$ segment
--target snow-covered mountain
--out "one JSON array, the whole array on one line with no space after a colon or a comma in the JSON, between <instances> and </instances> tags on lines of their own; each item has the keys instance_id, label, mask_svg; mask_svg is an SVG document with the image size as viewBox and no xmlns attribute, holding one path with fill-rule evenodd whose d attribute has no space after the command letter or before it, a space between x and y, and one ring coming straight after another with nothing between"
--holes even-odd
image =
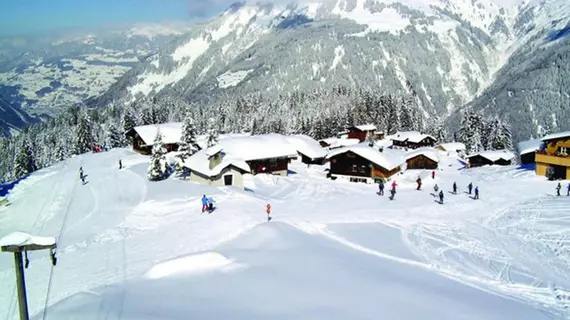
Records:
<instances>
[{"instance_id":1,"label":"snow-covered mountain","mask_svg":"<svg viewBox=\"0 0 570 320\"><path fill-rule=\"evenodd\" d=\"M114 82L134 65L156 51L159 47L188 30L191 25L173 23L171 24L148 24L111 28L90 32L85 31L55 35L4 38L0 40L0 98L22 117L10 115L0 109L1 129L6 131L8 127L19 128L30 122L29 117L43 114L54 115L61 109L83 101L90 97L96 96L107 90Z\"/></svg>"},{"instance_id":2,"label":"snow-covered mountain","mask_svg":"<svg viewBox=\"0 0 570 320\"><path fill-rule=\"evenodd\" d=\"M416 93L426 114L446 115L457 108L470 102L496 81L494 74L508 62L510 56L537 40L536 36L566 24L570 2L559 0L545 2L516 0L509 1L487 0L403 0L399 1L381 0L340 0L298 4L281 7L276 5L235 5L209 22L198 26L125 74L110 90L95 102L101 105L120 98L127 102L142 97L156 94L180 96L193 101L214 101L220 98L255 92L276 95L300 89L307 90L336 85L342 85L394 92ZM508 75L502 81L510 81Z\"/></svg>"}]
</instances>

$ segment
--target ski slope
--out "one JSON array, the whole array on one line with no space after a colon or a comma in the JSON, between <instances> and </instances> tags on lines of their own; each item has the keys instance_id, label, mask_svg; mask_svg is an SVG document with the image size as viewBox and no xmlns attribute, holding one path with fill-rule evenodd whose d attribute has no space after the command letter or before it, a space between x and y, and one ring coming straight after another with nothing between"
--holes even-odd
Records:
<instances>
[{"instance_id":1,"label":"ski slope","mask_svg":"<svg viewBox=\"0 0 570 320\"><path fill-rule=\"evenodd\" d=\"M172 178L161 182L150 182L146 180L147 158L123 149L79 156L33 174L18 184L8 195L12 205L0 208L0 238L14 231L26 232L33 235L58 237L58 265L52 270L48 252L32 252L26 275L30 313L34 319L178 319L182 318L281 319L378 319L379 315L391 319L570 319L570 255L567 237L570 227L570 197L553 197L555 184L524 170L508 167L459 170L457 159L445 157L434 181L428 171L409 171L396 177L399 187L394 202L375 194L377 186L326 180L324 167L293 163L290 177L264 176L247 177L247 192L230 188L214 188ZM0 319L17 319L13 258L8 254L0 254ZM200 199L203 194L214 197L219 208L210 215L202 215ZM481 189L481 199L476 201L463 192L469 181ZM432 188L436 182L446 192L443 206L435 201ZM267 224L265 210L266 203L271 203L273 220ZM87 175L87 185L81 185L78 172L81 165ZM415 180L419 174L424 181L422 191L415 191ZM449 191L455 180L461 193L453 196ZM118 170L119 158L126 168Z\"/></svg>"}]
</instances>

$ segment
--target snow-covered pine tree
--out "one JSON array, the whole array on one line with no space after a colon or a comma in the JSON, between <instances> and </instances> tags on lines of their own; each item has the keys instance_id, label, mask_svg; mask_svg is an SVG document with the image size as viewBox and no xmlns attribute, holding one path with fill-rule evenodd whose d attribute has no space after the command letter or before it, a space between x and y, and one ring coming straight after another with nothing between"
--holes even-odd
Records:
<instances>
[{"instance_id":1,"label":"snow-covered pine tree","mask_svg":"<svg viewBox=\"0 0 570 320\"><path fill-rule=\"evenodd\" d=\"M506 123L502 121L497 118L493 118L488 124L489 129L487 131L488 134L487 139L487 148L490 150L502 150L504 149L509 150L513 150L512 135L510 130L510 126Z\"/></svg>"},{"instance_id":2,"label":"snow-covered pine tree","mask_svg":"<svg viewBox=\"0 0 570 320\"><path fill-rule=\"evenodd\" d=\"M163 144L163 137L159 129L157 129L157 133L153 143L152 154L147 172L147 176L150 181L156 181L164 179L167 175L170 170L170 167L167 161L166 156L167 151Z\"/></svg>"},{"instance_id":3,"label":"snow-covered pine tree","mask_svg":"<svg viewBox=\"0 0 570 320\"><path fill-rule=\"evenodd\" d=\"M123 135L124 134L128 132L136 126L136 119L130 106L129 106L127 107L126 107L123 114L121 123L123 131Z\"/></svg>"},{"instance_id":4,"label":"snow-covered pine tree","mask_svg":"<svg viewBox=\"0 0 570 320\"><path fill-rule=\"evenodd\" d=\"M219 136L218 131L216 127L217 126L214 118L209 118L208 122L207 135L207 146L208 148L213 146L217 144L219 139Z\"/></svg>"},{"instance_id":5,"label":"snow-covered pine tree","mask_svg":"<svg viewBox=\"0 0 570 320\"><path fill-rule=\"evenodd\" d=\"M176 172L180 173L184 172L185 169L183 165L186 160L195 153L201 149L197 142L196 134L196 130L193 119L191 113L187 113L182 124L182 135L180 141L178 152L180 152L176 155L176 159L175 168Z\"/></svg>"},{"instance_id":6,"label":"snow-covered pine tree","mask_svg":"<svg viewBox=\"0 0 570 320\"><path fill-rule=\"evenodd\" d=\"M14 160L14 174L15 178L21 178L28 174L33 172L37 169L35 164L35 160L27 137L24 137L18 149L17 155Z\"/></svg>"},{"instance_id":7,"label":"snow-covered pine tree","mask_svg":"<svg viewBox=\"0 0 570 320\"><path fill-rule=\"evenodd\" d=\"M415 121L419 121L419 119L414 119L414 116L412 108L411 101L407 99L402 99L401 102L400 115L399 120L400 118L400 125L399 130L402 131L410 131L414 130L415 125L414 124Z\"/></svg>"},{"instance_id":8,"label":"snow-covered pine tree","mask_svg":"<svg viewBox=\"0 0 570 320\"><path fill-rule=\"evenodd\" d=\"M115 148L120 147L124 144L122 140L121 135L118 130L114 123L110 123L107 129L106 138L105 140L107 144L110 148Z\"/></svg>"},{"instance_id":9,"label":"snow-covered pine tree","mask_svg":"<svg viewBox=\"0 0 570 320\"><path fill-rule=\"evenodd\" d=\"M464 114L461 122L461 126L459 130L459 138L460 142L464 143L466 147L466 151L468 155L485 150L484 140L485 130L485 124L482 115L478 114L469 111Z\"/></svg>"},{"instance_id":10,"label":"snow-covered pine tree","mask_svg":"<svg viewBox=\"0 0 570 320\"><path fill-rule=\"evenodd\" d=\"M80 154L88 152L92 150L93 144L94 139L93 138L91 121L89 115L85 111L80 114L77 125L76 134L76 145L75 143L76 150L76 154Z\"/></svg>"}]
</instances>

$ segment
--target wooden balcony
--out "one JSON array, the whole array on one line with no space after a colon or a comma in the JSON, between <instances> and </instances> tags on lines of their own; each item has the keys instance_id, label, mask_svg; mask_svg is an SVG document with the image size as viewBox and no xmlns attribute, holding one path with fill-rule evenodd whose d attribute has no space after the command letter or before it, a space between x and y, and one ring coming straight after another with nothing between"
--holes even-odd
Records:
<instances>
[{"instance_id":1,"label":"wooden balcony","mask_svg":"<svg viewBox=\"0 0 570 320\"><path fill-rule=\"evenodd\" d=\"M542 163L570 167L570 156L557 156L549 155L537 152L535 158L535 162L538 163Z\"/></svg>"}]
</instances>

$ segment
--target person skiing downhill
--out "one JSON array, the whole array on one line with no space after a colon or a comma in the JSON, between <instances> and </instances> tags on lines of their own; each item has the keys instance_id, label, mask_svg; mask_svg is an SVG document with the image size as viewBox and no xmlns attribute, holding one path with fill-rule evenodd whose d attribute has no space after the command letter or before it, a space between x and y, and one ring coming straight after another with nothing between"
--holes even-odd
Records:
<instances>
[{"instance_id":1,"label":"person skiing downhill","mask_svg":"<svg viewBox=\"0 0 570 320\"><path fill-rule=\"evenodd\" d=\"M432 179L435 179L435 170L433 170L432 173Z\"/></svg>"},{"instance_id":2,"label":"person skiing downhill","mask_svg":"<svg viewBox=\"0 0 570 320\"><path fill-rule=\"evenodd\" d=\"M119 159L119 169L122 169L123 168L121 159Z\"/></svg>"},{"instance_id":3,"label":"person skiing downhill","mask_svg":"<svg viewBox=\"0 0 570 320\"><path fill-rule=\"evenodd\" d=\"M207 207L208 207L207 209L209 213L212 213L214 210L214 202L216 202L212 199L214 198L209 197L211 198L207 198Z\"/></svg>"},{"instance_id":4,"label":"person skiing downhill","mask_svg":"<svg viewBox=\"0 0 570 320\"><path fill-rule=\"evenodd\" d=\"M472 183L469 183L468 188L468 194L472 194L472 190L473 186Z\"/></svg>"},{"instance_id":5,"label":"person skiing downhill","mask_svg":"<svg viewBox=\"0 0 570 320\"><path fill-rule=\"evenodd\" d=\"M384 184L383 180L380 180L379 185L378 183L379 189L378 194L382 196L383 196L384 192Z\"/></svg>"},{"instance_id":6,"label":"person skiing downhill","mask_svg":"<svg viewBox=\"0 0 570 320\"><path fill-rule=\"evenodd\" d=\"M442 189L439 193L440 203L443 204L444 196L443 190Z\"/></svg>"},{"instance_id":7,"label":"person skiing downhill","mask_svg":"<svg viewBox=\"0 0 570 320\"><path fill-rule=\"evenodd\" d=\"M567 196L570 196L570 182L567 187Z\"/></svg>"},{"instance_id":8,"label":"person skiing downhill","mask_svg":"<svg viewBox=\"0 0 570 320\"><path fill-rule=\"evenodd\" d=\"M453 193L456 194L457 194L457 185L455 181L453 184Z\"/></svg>"},{"instance_id":9,"label":"person skiing downhill","mask_svg":"<svg viewBox=\"0 0 570 320\"><path fill-rule=\"evenodd\" d=\"M204 213L208 208L208 200L206 196L207 195L203 195L202 200L202 213Z\"/></svg>"},{"instance_id":10,"label":"person skiing downhill","mask_svg":"<svg viewBox=\"0 0 570 320\"><path fill-rule=\"evenodd\" d=\"M417 181L416 179L417 185L417 189L415 190L421 190L421 188L422 182L420 177L418 177Z\"/></svg>"},{"instance_id":11,"label":"person skiing downhill","mask_svg":"<svg viewBox=\"0 0 570 320\"><path fill-rule=\"evenodd\" d=\"M396 181L393 181L392 186L392 190L390 191L394 193L394 194L396 193L396 189L397 185Z\"/></svg>"},{"instance_id":12,"label":"person skiing downhill","mask_svg":"<svg viewBox=\"0 0 570 320\"><path fill-rule=\"evenodd\" d=\"M434 191L437 193L439 189L438 185L436 183L434 186Z\"/></svg>"},{"instance_id":13,"label":"person skiing downhill","mask_svg":"<svg viewBox=\"0 0 570 320\"><path fill-rule=\"evenodd\" d=\"M475 188L475 194L474 199L479 199L479 190L477 185Z\"/></svg>"},{"instance_id":14,"label":"person skiing downhill","mask_svg":"<svg viewBox=\"0 0 570 320\"><path fill-rule=\"evenodd\" d=\"M557 192L557 196L561 196L560 195L561 186L560 181L557 185L556 190Z\"/></svg>"}]
</instances>

